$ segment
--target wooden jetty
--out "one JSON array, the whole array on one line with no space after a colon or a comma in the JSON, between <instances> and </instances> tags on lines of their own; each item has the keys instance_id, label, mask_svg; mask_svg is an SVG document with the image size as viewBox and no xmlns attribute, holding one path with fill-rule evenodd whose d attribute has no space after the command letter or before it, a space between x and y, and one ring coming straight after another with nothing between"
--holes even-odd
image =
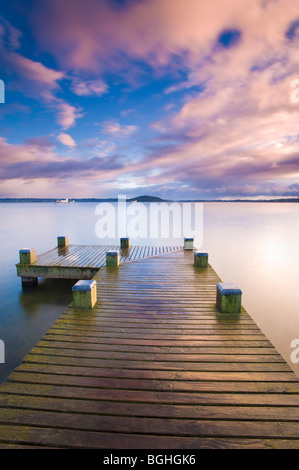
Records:
<instances>
[{"instance_id":1,"label":"wooden jetty","mask_svg":"<svg viewBox=\"0 0 299 470\"><path fill-rule=\"evenodd\" d=\"M93 278L97 284L97 305L91 310L74 309L71 304L47 333L9 377L0 387L0 448L76 448L135 449L266 448L299 448L299 380L284 360L242 307L239 314L220 314L216 307L216 285L220 280L210 265L205 268L193 267L193 250L176 250L122 264L117 268L101 267Z\"/></svg>"},{"instance_id":2,"label":"wooden jetty","mask_svg":"<svg viewBox=\"0 0 299 470\"><path fill-rule=\"evenodd\" d=\"M17 275L23 278L55 278L78 279L89 279L93 278L101 267L105 266L106 262L106 252L119 250L121 263L125 263L174 251L180 250L184 247L176 246L134 246L120 250L120 245L68 245L64 247L58 246L40 255L38 255L33 263L17 263Z\"/></svg>"}]
</instances>

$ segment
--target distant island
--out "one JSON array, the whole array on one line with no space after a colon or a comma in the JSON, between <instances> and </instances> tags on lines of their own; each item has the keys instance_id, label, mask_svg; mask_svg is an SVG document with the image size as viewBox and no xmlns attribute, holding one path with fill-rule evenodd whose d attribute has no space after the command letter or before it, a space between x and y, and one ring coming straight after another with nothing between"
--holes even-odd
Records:
<instances>
[{"instance_id":1,"label":"distant island","mask_svg":"<svg viewBox=\"0 0 299 470\"><path fill-rule=\"evenodd\" d=\"M234 199L230 200L226 199L213 199L207 200L203 199L193 200L190 199L186 200L167 200L159 197L146 195L131 198L127 198L127 203L138 202L158 202L156 203L167 202L169 203L174 202L198 202L202 203L217 202L240 202L263 203L267 202L271 203L280 202L299 203L299 197L291 198L260 199ZM55 203L57 200L57 198L0 198L0 203ZM118 202L118 198L71 198L69 199L77 203L94 202Z\"/></svg>"},{"instance_id":2,"label":"distant island","mask_svg":"<svg viewBox=\"0 0 299 470\"><path fill-rule=\"evenodd\" d=\"M142 202L168 202L159 197L150 196L146 195L142 195L144 196L138 196L135 198L133 198L127 199L127 202L135 202L133 201Z\"/></svg>"}]
</instances>

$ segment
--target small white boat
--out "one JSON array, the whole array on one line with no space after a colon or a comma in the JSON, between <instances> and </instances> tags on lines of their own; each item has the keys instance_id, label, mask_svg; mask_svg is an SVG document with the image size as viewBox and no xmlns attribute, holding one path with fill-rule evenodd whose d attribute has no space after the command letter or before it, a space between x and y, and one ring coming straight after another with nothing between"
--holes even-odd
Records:
<instances>
[{"instance_id":1,"label":"small white boat","mask_svg":"<svg viewBox=\"0 0 299 470\"><path fill-rule=\"evenodd\" d=\"M66 199L56 200L56 202L54 203L59 204L65 204L69 203L69 201L66 197Z\"/></svg>"}]
</instances>

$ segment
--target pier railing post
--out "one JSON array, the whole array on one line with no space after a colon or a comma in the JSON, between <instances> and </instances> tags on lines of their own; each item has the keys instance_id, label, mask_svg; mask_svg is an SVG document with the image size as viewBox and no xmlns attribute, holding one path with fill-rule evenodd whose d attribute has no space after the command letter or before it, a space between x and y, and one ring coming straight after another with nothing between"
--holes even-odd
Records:
<instances>
[{"instance_id":1,"label":"pier railing post","mask_svg":"<svg viewBox=\"0 0 299 470\"><path fill-rule=\"evenodd\" d=\"M196 267L200 267L204 268L208 267L208 253L204 252L196 251L194 253L194 266Z\"/></svg>"},{"instance_id":2,"label":"pier railing post","mask_svg":"<svg viewBox=\"0 0 299 470\"><path fill-rule=\"evenodd\" d=\"M36 251L35 249L25 248L20 250L19 249L20 264L33 264L35 261L36 263Z\"/></svg>"},{"instance_id":3,"label":"pier railing post","mask_svg":"<svg viewBox=\"0 0 299 470\"><path fill-rule=\"evenodd\" d=\"M35 263L37 258L36 257L36 249L25 248L19 250L19 254L20 264L25 265L31 265ZM23 288L24 287L34 286L38 284L38 278L36 277L26 276L22 276L21 279Z\"/></svg>"},{"instance_id":4,"label":"pier railing post","mask_svg":"<svg viewBox=\"0 0 299 470\"><path fill-rule=\"evenodd\" d=\"M120 238L120 248L122 249L126 249L130 248L130 239L127 237L123 238Z\"/></svg>"},{"instance_id":5,"label":"pier railing post","mask_svg":"<svg viewBox=\"0 0 299 470\"><path fill-rule=\"evenodd\" d=\"M194 238L184 238L184 249L186 250L190 250L194 249Z\"/></svg>"},{"instance_id":6,"label":"pier railing post","mask_svg":"<svg viewBox=\"0 0 299 470\"><path fill-rule=\"evenodd\" d=\"M216 305L218 310L223 313L240 313L241 309L241 303L242 291L232 283L217 283L216 288L217 286L217 290Z\"/></svg>"},{"instance_id":7,"label":"pier railing post","mask_svg":"<svg viewBox=\"0 0 299 470\"><path fill-rule=\"evenodd\" d=\"M96 280L80 280L72 287L73 300L73 304L74 308L83 309L92 309L95 305L97 301Z\"/></svg>"},{"instance_id":8,"label":"pier railing post","mask_svg":"<svg viewBox=\"0 0 299 470\"><path fill-rule=\"evenodd\" d=\"M68 246L69 245L69 241L68 236L58 236L57 239L57 247L59 248L63 248Z\"/></svg>"},{"instance_id":9,"label":"pier railing post","mask_svg":"<svg viewBox=\"0 0 299 470\"><path fill-rule=\"evenodd\" d=\"M110 251L106 253L106 266L109 267L118 267L119 265L119 251Z\"/></svg>"}]
</instances>

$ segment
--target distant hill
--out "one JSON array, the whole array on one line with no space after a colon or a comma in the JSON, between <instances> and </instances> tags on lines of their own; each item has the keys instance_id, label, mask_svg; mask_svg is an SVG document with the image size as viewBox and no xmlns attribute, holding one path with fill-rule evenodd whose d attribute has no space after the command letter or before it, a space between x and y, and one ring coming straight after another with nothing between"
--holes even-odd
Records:
<instances>
[{"instance_id":1,"label":"distant hill","mask_svg":"<svg viewBox=\"0 0 299 470\"><path fill-rule=\"evenodd\" d=\"M157 197L145 195L141 196L137 196L136 198L131 198L126 200L129 202L135 201L140 202L164 202L166 201L159 197Z\"/></svg>"}]
</instances>

